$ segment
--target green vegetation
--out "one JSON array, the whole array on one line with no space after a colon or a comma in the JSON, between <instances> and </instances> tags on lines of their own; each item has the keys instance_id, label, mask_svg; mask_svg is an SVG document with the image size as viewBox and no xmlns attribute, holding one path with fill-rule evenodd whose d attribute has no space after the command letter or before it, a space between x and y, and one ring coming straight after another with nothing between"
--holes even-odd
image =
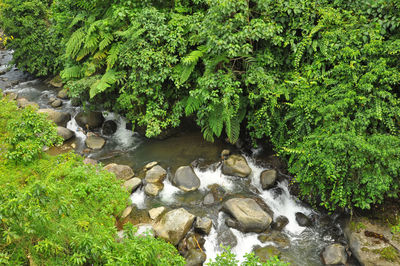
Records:
<instances>
[{"instance_id":1,"label":"green vegetation","mask_svg":"<svg viewBox=\"0 0 400 266\"><path fill-rule=\"evenodd\" d=\"M255 140L260 139L271 142L279 155L287 160L290 172L294 174L304 197L329 209L358 207L367 210L372 204L381 203L387 197L398 197L400 188L400 103L400 0L358 0L354 1L302 0L273 1L269 0L181 0L165 1L73 0L59 1L37 0L1 0L1 27L15 38L8 46L15 50L14 59L19 67L37 75L61 74L71 96L88 100L123 114L139 127L145 127L147 136L152 137L171 127L177 127L183 117L188 116L196 120L207 140L226 135L232 143L237 141L241 132Z\"/></svg>"}]
</instances>

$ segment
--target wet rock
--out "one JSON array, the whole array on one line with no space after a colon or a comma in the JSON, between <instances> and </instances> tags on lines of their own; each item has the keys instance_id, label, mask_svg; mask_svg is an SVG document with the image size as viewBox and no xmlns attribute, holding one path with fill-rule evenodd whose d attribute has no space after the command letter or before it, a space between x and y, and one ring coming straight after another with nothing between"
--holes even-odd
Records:
<instances>
[{"instance_id":1,"label":"wet rock","mask_svg":"<svg viewBox=\"0 0 400 266\"><path fill-rule=\"evenodd\" d=\"M164 211L165 213L166 208L162 206L163 207L154 208L148 211L149 215L152 220L156 220Z\"/></svg>"},{"instance_id":2,"label":"wet rock","mask_svg":"<svg viewBox=\"0 0 400 266\"><path fill-rule=\"evenodd\" d=\"M54 100L51 104L51 105L53 108L57 108L61 106L62 106L62 101L59 99Z\"/></svg>"},{"instance_id":3,"label":"wet rock","mask_svg":"<svg viewBox=\"0 0 400 266\"><path fill-rule=\"evenodd\" d=\"M283 195L284 191L282 188L278 187L273 187L270 191L272 192L273 198L274 199L276 199L282 195Z\"/></svg>"},{"instance_id":4,"label":"wet rock","mask_svg":"<svg viewBox=\"0 0 400 266\"><path fill-rule=\"evenodd\" d=\"M58 98L63 99L68 99L68 96L67 89L63 89L59 91L57 95Z\"/></svg>"},{"instance_id":5,"label":"wet rock","mask_svg":"<svg viewBox=\"0 0 400 266\"><path fill-rule=\"evenodd\" d=\"M274 186L275 186L277 178L277 172L274 170L264 170L260 175L260 179L261 185L264 190L271 188Z\"/></svg>"},{"instance_id":6,"label":"wet rock","mask_svg":"<svg viewBox=\"0 0 400 266\"><path fill-rule=\"evenodd\" d=\"M263 243L268 242L273 242L280 248L288 248L290 245L290 241L288 237L284 234L281 232L275 231L270 232L261 234L258 236L258 240Z\"/></svg>"},{"instance_id":7,"label":"wet rock","mask_svg":"<svg viewBox=\"0 0 400 266\"><path fill-rule=\"evenodd\" d=\"M219 239L219 244L221 244L224 246L229 246L233 247L237 245L237 239L236 237L228 227L227 229L219 231L218 230L217 237L218 241Z\"/></svg>"},{"instance_id":8,"label":"wet rock","mask_svg":"<svg viewBox=\"0 0 400 266\"><path fill-rule=\"evenodd\" d=\"M48 103L50 104L54 102L54 101L58 99L55 97L50 97Z\"/></svg>"},{"instance_id":9,"label":"wet rock","mask_svg":"<svg viewBox=\"0 0 400 266\"><path fill-rule=\"evenodd\" d=\"M135 177L130 179L126 181L125 181L123 185L126 190L131 193L138 188L141 184L142 180L139 178Z\"/></svg>"},{"instance_id":10,"label":"wet rock","mask_svg":"<svg viewBox=\"0 0 400 266\"><path fill-rule=\"evenodd\" d=\"M36 109L39 109L39 105L37 103L26 100L28 99L23 98L19 98L18 100L17 98L17 106L21 108L25 108L29 106L30 106Z\"/></svg>"},{"instance_id":11,"label":"wet rock","mask_svg":"<svg viewBox=\"0 0 400 266\"><path fill-rule=\"evenodd\" d=\"M117 130L117 126L118 127L116 122L112 120L108 120L104 122L102 126L102 133L105 135L110 135L114 134Z\"/></svg>"},{"instance_id":12,"label":"wet rock","mask_svg":"<svg viewBox=\"0 0 400 266\"><path fill-rule=\"evenodd\" d=\"M231 155L225 160L224 161L222 167L222 173L226 175L236 176L241 177L247 177L251 172L252 171L244 157L240 155Z\"/></svg>"},{"instance_id":13,"label":"wet rock","mask_svg":"<svg viewBox=\"0 0 400 266\"><path fill-rule=\"evenodd\" d=\"M345 265L347 261L347 254L345 250L345 247L340 244L333 244L328 246L327 246L322 253L322 258L325 265Z\"/></svg>"},{"instance_id":14,"label":"wet rock","mask_svg":"<svg viewBox=\"0 0 400 266\"><path fill-rule=\"evenodd\" d=\"M182 166L177 169L177 170L173 178L172 179L172 183L180 189L186 192L193 191L198 189L200 185L200 180L196 174L195 173L192 167L188 166Z\"/></svg>"},{"instance_id":15,"label":"wet rock","mask_svg":"<svg viewBox=\"0 0 400 266\"><path fill-rule=\"evenodd\" d=\"M92 130L101 127L103 123L104 119L104 118L101 112L89 111L82 111L76 115L75 119L79 126L87 130Z\"/></svg>"},{"instance_id":16,"label":"wet rock","mask_svg":"<svg viewBox=\"0 0 400 266\"><path fill-rule=\"evenodd\" d=\"M95 149L100 149L104 147L106 140L101 137L96 136L92 135L94 136L88 136L85 141L85 143L88 148Z\"/></svg>"},{"instance_id":17,"label":"wet rock","mask_svg":"<svg viewBox=\"0 0 400 266\"><path fill-rule=\"evenodd\" d=\"M85 158L83 161L84 164L88 165L91 164L89 165L94 165L98 164L98 161L90 158Z\"/></svg>"},{"instance_id":18,"label":"wet rock","mask_svg":"<svg viewBox=\"0 0 400 266\"><path fill-rule=\"evenodd\" d=\"M149 183L153 183L162 182L165 178L167 174L166 170L160 166L158 165L156 165L146 172L145 179L145 181Z\"/></svg>"},{"instance_id":19,"label":"wet rock","mask_svg":"<svg viewBox=\"0 0 400 266\"><path fill-rule=\"evenodd\" d=\"M233 228L239 230L240 230L240 225L238 221L232 218L227 218L225 221L225 223L228 227Z\"/></svg>"},{"instance_id":20,"label":"wet rock","mask_svg":"<svg viewBox=\"0 0 400 266\"><path fill-rule=\"evenodd\" d=\"M206 217L200 218L202 217L198 217L196 218L195 227L196 231L201 232L199 233L207 234L207 236L210 232L212 227L212 220Z\"/></svg>"},{"instance_id":21,"label":"wet rock","mask_svg":"<svg viewBox=\"0 0 400 266\"><path fill-rule=\"evenodd\" d=\"M81 99L80 99L76 97L72 98L71 99L71 105L75 107L77 107L81 105Z\"/></svg>"},{"instance_id":22,"label":"wet rock","mask_svg":"<svg viewBox=\"0 0 400 266\"><path fill-rule=\"evenodd\" d=\"M5 94L6 98L8 98L10 100L16 100L18 98L18 94L14 92L6 92Z\"/></svg>"},{"instance_id":23,"label":"wet rock","mask_svg":"<svg viewBox=\"0 0 400 266\"><path fill-rule=\"evenodd\" d=\"M158 164L158 162L154 161L153 162L147 163L144 168L145 170L149 170Z\"/></svg>"},{"instance_id":24,"label":"wet rock","mask_svg":"<svg viewBox=\"0 0 400 266\"><path fill-rule=\"evenodd\" d=\"M225 160L226 159L228 158L231 152L229 151L231 150L225 149L221 152L221 159Z\"/></svg>"},{"instance_id":25,"label":"wet rock","mask_svg":"<svg viewBox=\"0 0 400 266\"><path fill-rule=\"evenodd\" d=\"M133 208L132 206L129 206L126 208L125 209L121 215L121 219L124 219L129 216L130 213L132 212Z\"/></svg>"},{"instance_id":26,"label":"wet rock","mask_svg":"<svg viewBox=\"0 0 400 266\"><path fill-rule=\"evenodd\" d=\"M113 163L106 165L103 169L115 174L118 179L127 180L131 179L134 175L132 168L127 165L121 165Z\"/></svg>"},{"instance_id":27,"label":"wet rock","mask_svg":"<svg viewBox=\"0 0 400 266\"><path fill-rule=\"evenodd\" d=\"M64 140L65 141L70 139L74 137L75 135L75 133L67 128L58 126L57 129L57 134L63 138Z\"/></svg>"},{"instance_id":28,"label":"wet rock","mask_svg":"<svg viewBox=\"0 0 400 266\"><path fill-rule=\"evenodd\" d=\"M271 257L275 256L279 256L281 252L276 247L272 246L265 246L267 247L256 248L254 251L255 255L259 257L261 262L267 262Z\"/></svg>"},{"instance_id":29,"label":"wet rock","mask_svg":"<svg viewBox=\"0 0 400 266\"><path fill-rule=\"evenodd\" d=\"M49 84L54 87L57 88L61 88L63 86L62 81L60 77L61 76L57 76L55 77L49 81Z\"/></svg>"},{"instance_id":30,"label":"wet rock","mask_svg":"<svg viewBox=\"0 0 400 266\"><path fill-rule=\"evenodd\" d=\"M238 221L240 225L241 231L246 232L261 232L267 229L270 224L272 220L271 216L267 213L257 204L255 200L248 198L234 198L227 201L223 204L223 208L226 212L230 214Z\"/></svg>"},{"instance_id":31,"label":"wet rock","mask_svg":"<svg viewBox=\"0 0 400 266\"><path fill-rule=\"evenodd\" d=\"M205 240L201 235L197 234L189 234L184 240L185 248L189 250L192 249L198 249L200 246L200 248L204 245L205 241Z\"/></svg>"},{"instance_id":32,"label":"wet rock","mask_svg":"<svg viewBox=\"0 0 400 266\"><path fill-rule=\"evenodd\" d=\"M135 235L135 236L144 237L148 236L155 237L155 233L152 225L151 224L143 223L142 223L134 226L138 227L136 228L138 229Z\"/></svg>"},{"instance_id":33,"label":"wet rock","mask_svg":"<svg viewBox=\"0 0 400 266\"><path fill-rule=\"evenodd\" d=\"M180 208L167 212L161 219L154 227L156 235L173 244L173 245L177 245L181 240L187 233L191 227L193 223L195 216L184 209Z\"/></svg>"},{"instance_id":34,"label":"wet rock","mask_svg":"<svg viewBox=\"0 0 400 266\"><path fill-rule=\"evenodd\" d=\"M296 220L299 225L304 227L308 227L312 225L312 223L311 219L304 214L300 212L296 212L298 213L295 213Z\"/></svg>"},{"instance_id":35,"label":"wet rock","mask_svg":"<svg viewBox=\"0 0 400 266\"><path fill-rule=\"evenodd\" d=\"M188 251L186 256L185 257L186 262L186 266L201 266L206 260L206 255L205 253L200 251L201 250L194 249L192 249Z\"/></svg>"},{"instance_id":36,"label":"wet rock","mask_svg":"<svg viewBox=\"0 0 400 266\"><path fill-rule=\"evenodd\" d=\"M284 216L278 216L272 224L272 229L279 231L281 231L289 222L288 218Z\"/></svg>"},{"instance_id":37,"label":"wet rock","mask_svg":"<svg viewBox=\"0 0 400 266\"><path fill-rule=\"evenodd\" d=\"M56 111L52 109L40 109L39 108L38 113L42 113L47 115L49 119L56 123L59 126L66 127L67 122L71 119L71 115L68 113L64 112Z\"/></svg>"},{"instance_id":38,"label":"wet rock","mask_svg":"<svg viewBox=\"0 0 400 266\"><path fill-rule=\"evenodd\" d=\"M152 196L154 197L158 195L161 190L162 190L164 186L163 183L147 183L145 187L145 192L148 196Z\"/></svg>"},{"instance_id":39,"label":"wet rock","mask_svg":"<svg viewBox=\"0 0 400 266\"><path fill-rule=\"evenodd\" d=\"M214 197L212 193L209 193L204 197L203 201L203 205L207 206L210 205L214 204L215 200L214 201Z\"/></svg>"}]
</instances>

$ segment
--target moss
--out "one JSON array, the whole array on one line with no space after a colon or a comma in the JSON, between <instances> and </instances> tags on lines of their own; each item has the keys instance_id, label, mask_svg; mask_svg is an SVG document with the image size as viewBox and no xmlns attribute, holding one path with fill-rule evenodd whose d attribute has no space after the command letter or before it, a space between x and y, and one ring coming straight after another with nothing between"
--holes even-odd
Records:
<instances>
[{"instance_id":1,"label":"moss","mask_svg":"<svg viewBox=\"0 0 400 266\"><path fill-rule=\"evenodd\" d=\"M380 254L381 258L387 260L387 261L396 262L400 262L400 258L399 254L397 250L391 246L381 249L374 250L373 252L377 254Z\"/></svg>"},{"instance_id":2,"label":"moss","mask_svg":"<svg viewBox=\"0 0 400 266\"><path fill-rule=\"evenodd\" d=\"M350 224L350 229L353 231L359 232L363 229L366 229L366 227L362 222L358 222L352 221Z\"/></svg>"}]
</instances>

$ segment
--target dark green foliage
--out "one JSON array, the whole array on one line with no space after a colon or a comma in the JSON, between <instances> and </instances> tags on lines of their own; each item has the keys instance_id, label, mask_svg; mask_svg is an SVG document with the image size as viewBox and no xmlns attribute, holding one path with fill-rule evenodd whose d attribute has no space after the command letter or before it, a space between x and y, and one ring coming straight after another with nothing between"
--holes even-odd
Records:
<instances>
[{"instance_id":1,"label":"dark green foliage","mask_svg":"<svg viewBox=\"0 0 400 266\"><path fill-rule=\"evenodd\" d=\"M207 140L226 135L233 144L244 130L255 140L262 139L272 142L277 152L288 161L290 171L295 175L304 196L329 208L340 207L357 207L366 208L389 197L399 197L399 142L400 48L400 0L343 1L311 0L244 0L232 1L224 0L126 1L108 0L76 1L69 0L49 2L5 0L1 11L5 18L2 23L8 35L21 36L12 42L18 58L28 54L23 36L29 41L32 24L44 34L53 33L40 39L40 47L52 47L46 56L39 56L42 51L35 53L33 59L18 62L32 73L40 64L47 68L50 54L62 64L61 74L72 96L85 98L126 115L135 125L146 128L146 136L152 137L171 127L177 127L184 116L193 116ZM34 21L23 15L21 10L30 11L32 2L38 2Z\"/></svg>"}]
</instances>

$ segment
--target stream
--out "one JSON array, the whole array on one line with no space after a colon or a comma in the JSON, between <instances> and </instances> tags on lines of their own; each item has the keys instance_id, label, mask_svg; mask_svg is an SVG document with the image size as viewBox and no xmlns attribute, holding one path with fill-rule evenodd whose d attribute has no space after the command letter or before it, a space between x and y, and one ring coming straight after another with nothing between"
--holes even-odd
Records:
<instances>
[{"instance_id":1,"label":"stream","mask_svg":"<svg viewBox=\"0 0 400 266\"><path fill-rule=\"evenodd\" d=\"M95 132L106 140L105 146L99 150L88 150L85 145L86 136L74 118L83 108L73 106L70 100L63 100L62 106L55 109L72 114L72 119L67 123L67 128L75 132L75 138L67 142L67 146L74 147L76 153L99 161L105 165L111 163L129 165L140 178L144 166L154 160L168 172L163 189L157 197L150 197L145 194L143 186L130 195L132 202L133 210L127 221L136 224L145 224L151 221L147 214L148 210L156 207L163 206L170 210L182 207L196 216L211 218L213 226L210 233L204 237L205 242L203 248L207 255L207 262L222 251L221 244L225 246L230 245L233 251L241 262L244 255L260 247L271 247L279 252L281 259L295 265L323 265L320 254L325 247L333 243L346 244L340 224L341 216L328 214L314 210L289 193L287 178L280 172L277 186L268 190L263 190L260 183L260 173L275 166L272 151L259 148L244 152L221 140L210 143L203 140L201 133L198 129L185 130L170 138L163 140L148 139L135 132L127 129L127 121L119 115L108 112L102 112L106 120L114 120L118 126L116 132L110 136L103 135L101 131ZM245 233L227 226L225 221L228 215L220 211L223 201L238 195L244 197L252 197L256 196L264 201L272 211L274 220L281 215L288 219L288 223L281 232L277 232L275 236L261 242L259 233ZM12 58L11 51L0 51L0 88L7 93L13 92L30 101L38 103L41 108L52 108L49 104L49 98L57 96L57 89L7 64ZM228 148L232 153L239 154L245 157L252 171L248 179L225 175L221 171L221 152ZM170 179L178 167L193 163L194 171L200 179L200 187L197 191L185 192L172 185ZM296 212L300 212L311 218L313 225L308 227L300 226L296 220ZM204 197L211 192L221 195L220 201L208 206L204 206ZM55 154L61 151L49 150Z\"/></svg>"}]
</instances>

